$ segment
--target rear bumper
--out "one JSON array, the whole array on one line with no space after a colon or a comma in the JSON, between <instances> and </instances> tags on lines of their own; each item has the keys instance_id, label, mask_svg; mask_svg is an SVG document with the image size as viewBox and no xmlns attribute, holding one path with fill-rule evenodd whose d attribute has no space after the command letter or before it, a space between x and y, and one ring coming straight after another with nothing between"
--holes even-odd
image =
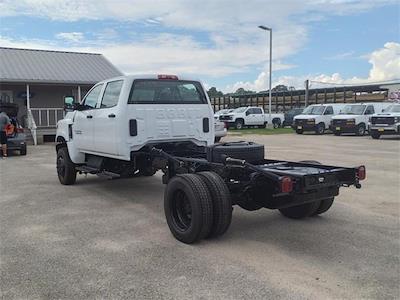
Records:
<instances>
[{"instance_id":1,"label":"rear bumper","mask_svg":"<svg viewBox=\"0 0 400 300\"><path fill-rule=\"evenodd\" d=\"M19 150L26 147L26 142L23 140L15 140L11 138L7 140L7 146L8 150Z\"/></svg>"}]
</instances>

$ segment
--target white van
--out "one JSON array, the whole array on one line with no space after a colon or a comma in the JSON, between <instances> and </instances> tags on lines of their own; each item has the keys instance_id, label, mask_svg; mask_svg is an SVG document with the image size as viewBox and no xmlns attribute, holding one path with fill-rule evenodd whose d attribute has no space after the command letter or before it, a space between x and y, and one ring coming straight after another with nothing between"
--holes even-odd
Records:
<instances>
[{"instance_id":1,"label":"white van","mask_svg":"<svg viewBox=\"0 0 400 300\"><path fill-rule=\"evenodd\" d=\"M331 121L332 117L338 114L342 108L344 108L345 104L334 104L316 104L308 106L302 113L294 117L294 121L292 127L296 132L297 134L301 134L305 131L313 131L317 134L324 134L325 130L329 128Z\"/></svg>"},{"instance_id":2,"label":"white van","mask_svg":"<svg viewBox=\"0 0 400 300\"><path fill-rule=\"evenodd\" d=\"M363 136L368 128L368 123L371 116L375 113L379 113L388 107L391 103L378 102L372 103L356 103L347 105L340 111L339 115L333 117L332 122L330 128L335 135L339 135L342 133L353 133L359 136Z\"/></svg>"}]
</instances>

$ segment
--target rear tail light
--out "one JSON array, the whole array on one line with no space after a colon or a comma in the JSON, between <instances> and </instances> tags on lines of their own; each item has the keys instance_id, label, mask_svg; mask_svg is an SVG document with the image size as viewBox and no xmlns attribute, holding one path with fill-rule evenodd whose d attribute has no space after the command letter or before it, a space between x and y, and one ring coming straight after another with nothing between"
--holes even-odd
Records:
<instances>
[{"instance_id":1,"label":"rear tail light","mask_svg":"<svg viewBox=\"0 0 400 300\"><path fill-rule=\"evenodd\" d=\"M281 191L283 193L290 193L293 189L293 182L291 178L287 176L283 176L280 181Z\"/></svg>"},{"instance_id":2,"label":"rear tail light","mask_svg":"<svg viewBox=\"0 0 400 300\"><path fill-rule=\"evenodd\" d=\"M358 180L364 180L366 177L366 170L365 166L360 166L359 168L358 166L357 173Z\"/></svg>"},{"instance_id":3,"label":"rear tail light","mask_svg":"<svg viewBox=\"0 0 400 300\"><path fill-rule=\"evenodd\" d=\"M158 74L158 79L162 79L160 80L164 79L177 80L178 80L178 77L175 75L170 75L160 74L159 76Z\"/></svg>"}]
</instances>

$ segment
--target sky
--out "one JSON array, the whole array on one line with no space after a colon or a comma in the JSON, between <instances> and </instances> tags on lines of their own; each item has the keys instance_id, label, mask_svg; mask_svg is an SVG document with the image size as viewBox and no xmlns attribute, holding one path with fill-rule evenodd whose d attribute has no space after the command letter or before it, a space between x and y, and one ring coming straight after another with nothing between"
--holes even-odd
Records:
<instances>
[{"instance_id":1,"label":"sky","mask_svg":"<svg viewBox=\"0 0 400 300\"><path fill-rule=\"evenodd\" d=\"M268 65L269 33L258 28L261 24L273 29L272 85L283 84L299 89L304 88L304 81L309 78L312 87L400 80L400 0L236 0L167 0L163 1L107 0L0 0L0 47L9 47L101 53L125 74L179 74L203 80L207 88L213 86L225 92L232 92L241 87L257 91L268 89Z\"/></svg>"}]
</instances>

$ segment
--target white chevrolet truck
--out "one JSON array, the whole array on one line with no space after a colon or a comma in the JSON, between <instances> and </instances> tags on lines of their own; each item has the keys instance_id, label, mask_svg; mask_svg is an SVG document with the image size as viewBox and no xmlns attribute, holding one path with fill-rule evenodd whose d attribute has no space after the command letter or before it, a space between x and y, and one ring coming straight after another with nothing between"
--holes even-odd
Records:
<instances>
[{"instance_id":1,"label":"white chevrolet truck","mask_svg":"<svg viewBox=\"0 0 400 300\"><path fill-rule=\"evenodd\" d=\"M167 223L173 236L183 243L193 243L202 239L220 236L226 232L231 222L233 204L249 211L264 208L277 209L287 218L304 218L325 213L332 206L341 186L361 188L360 181L366 178L365 166L341 167L326 165L313 161L294 162L264 159L264 146L249 142L235 142L214 144L214 117L210 102L202 84L198 81L171 75L156 75L151 76L127 76L114 78L100 82L93 87L79 104L75 104L72 97L65 97L67 115L57 123L56 145L57 159L55 163L60 184L71 185L76 182L77 174L94 174L112 179L154 175L159 170L163 172L162 180L166 187L164 195L164 209Z\"/></svg>"},{"instance_id":2,"label":"white chevrolet truck","mask_svg":"<svg viewBox=\"0 0 400 300\"><path fill-rule=\"evenodd\" d=\"M219 115L219 120L225 122L229 127L233 127L237 129L241 129L244 127L255 126L260 127L264 127L268 124L273 124L273 127L276 128L280 127L283 123L284 119L284 114L278 113L274 113L270 115L264 112L263 108L259 107L250 107L240 107L230 112Z\"/></svg>"},{"instance_id":3,"label":"white chevrolet truck","mask_svg":"<svg viewBox=\"0 0 400 300\"><path fill-rule=\"evenodd\" d=\"M369 125L369 129L371 137L375 139L379 139L381 135L400 135L400 103L393 103L382 112L372 115Z\"/></svg>"}]
</instances>

